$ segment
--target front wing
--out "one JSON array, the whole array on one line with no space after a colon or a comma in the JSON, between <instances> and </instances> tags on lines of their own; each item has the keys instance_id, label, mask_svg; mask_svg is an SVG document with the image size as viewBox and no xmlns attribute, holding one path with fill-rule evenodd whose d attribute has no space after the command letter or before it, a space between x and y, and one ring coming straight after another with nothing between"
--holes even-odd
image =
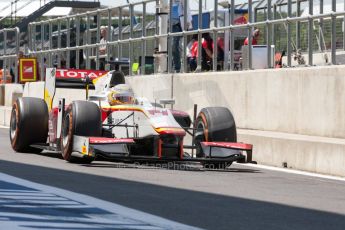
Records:
<instances>
[{"instance_id":1,"label":"front wing","mask_svg":"<svg viewBox=\"0 0 345 230\"><path fill-rule=\"evenodd\" d=\"M161 161L184 161L211 162L230 162L237 161L241 163L248 163L252 162L252 151L253 147L251 144L227 142L200 142L201 146L204 153L204 157L193 157L182 155L177 158L171 158L162 156L130 155L129 146L136 144L135 140L130 138L117 138L95 137L87 137L74 135L73 140L73 151L72 155L78 157L96 157L97 154L116 160L126 160Z\"/></svg>"}]
</instances>

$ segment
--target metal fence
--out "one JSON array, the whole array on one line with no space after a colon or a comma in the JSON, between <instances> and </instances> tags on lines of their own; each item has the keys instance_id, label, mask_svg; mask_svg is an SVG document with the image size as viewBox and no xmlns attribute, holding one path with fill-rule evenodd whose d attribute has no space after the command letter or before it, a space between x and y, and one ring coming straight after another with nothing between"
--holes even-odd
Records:
<instances>
[{"instance_id":1,"label":"metal fence","mask_svg":"<svg viewBox=\"0 0 345 230\"><path fill-rule=\"evenodd\" d=\"M287 58L286 67L292 67L292 58L301 51L306 51L307 65L313 66L313 54L321 45L323 51L328 49L331 55L330 64L336 64L337 40L342 35L343 44L345 44L344 28L339 34L339 23L345 21L345 9L336 9L336 0L332 0L332 12L323 14L323 0L319 1L320 13L314 14L313 10L314 5L312 0L258 1L248 0L247 3L235 6L248 9L248 23L240 25L234 24L235 4L235 0L229 0L230 24L223 26L217 26L217 17L214 17L213 25L206 29L202 28L202 17L198 17L198 27L193 30L172 33L172 25L168 25L166 32L162 26L165 21L171 21L171 15L165 14L172 11L172 0L146 0L146 1L64 17L38 22L30 23L29 28L28 42L29 54L37 57L40 63L41 76L44 76L44 65L49 67L55 65L59 67L74 68L99 69L101 59L109 60L120 60L126 57L129 61L129 75L133 74L132 65L140 59L141 67L140 74L145 74L145 62L148 55L167 62L167 69L161 69L156 67L154 72L165 72L172 73L172 38L176 36L182 36L182 72L188 72L188 65L186 55L186 45L190 36L194 34L198 34L198 53L200 54L202 49L201 42L203 33L210 33L213 38L214 47L217 47L217 38L225 33L229 34L229 58L225 61L222 70L227 71L235 69L234 51L235 30L242 29L247 30L249 44L252 43L252 31L256 28L260 28L266 33L262 41L267 47L267 62L269 68L274 68L271 45L278 45L277 30L282 27L285 35L284 41L281 49L286 49ZM101 26L108 28L106 43L106 55L101 55L96 51L105 44L101 42L100 35ZM323 36L315 40L315 23L322 29L328 23L328 30L327 39ZM253 50L250 46L246 51L246 66L252 70ZM309 11L307 15L301 15L301 2L308 5ZM286 12L277 16L277 7L286 6ZM7 60L15 57L4 52L0 59ZM214 0L214 14L218 16L218 0ZM204 11L202 7L202 1L199 1L198 15L202 15ZM198 69L200 71L201 55L197 56ZM213 50L213 60L217 60L217 49ZM217 62L213 61L213 71L217 71ZM156 9L154 14L147 13L147 9ZM133 18L140 18L140 23L135 23ZM184 16L184 29L187 25L187 20ZM303 40L303 27L307 30ZM19 31L16 31L16 38L19 39ZM325 38L331 47L325 45ZM4 29L1 34L7 34ZM188 0L184 0L184 4L187 4ZM19 53L18 47L15 52ZM344 27L345 22L340 26ZM187 15L186 8L184 14Z\"/></svg>"},{"instance_id":2,"label":"metal fence","mask_svg":"<svg viewBox=\"0 0 345 230\"><path fill-rule=\"evenodd\" d=\"M158 18L157 14L149 15L146 14L146 10L149 4L154 9L158 3L158 1L151 0L138 3L125 5L120 7L116 7L98 10L46 21L30 23L29 28L29 33L28 37L30 54L37 56L42 63L46 60L49 67L55 64L61 68L61 59L67 60L65 67L84 68L89 69L92 67L99 70L100 59L106 59L106 61L128 57L130 67L135 59L133 53L134 48L140 46L142 52L135 52L136 54L140 53L141 61L142 65L145 65L145 56L150 52L146 49L148 42L151 49L151 53L158 35L158 28L156 23L151 24L152 19L156 22ZM108 29L106 44L107 50L106 55L101 55L94 51L105 45L100 43L100 32L102 25ZM136 30L133 20L134 16L140 16L141 20L140 24L141 30ZM140 6L141 10L134 10ZM114 24L118 26L115 29ZM72 64L70 60L74 60ZM147 17L151 18L149 21Z\"/></svg>"},{"instance_id":3,"label":"metal fence","mask_svg":"<svg viewBox=\"0 0 345 230\"><path fill-rule=\"evenodd\" d=\"M17 60L20 53L19 46L20 48L20 42L19 44L20 37L20 33L18 28L13 28L11 29L4 29L0 30L0 69L2 69L2 79L4 83L8 82L10 80L6 78L10 76L11 76L10 82L18 82L18 62Z\"/></svg>"}]
</instances>

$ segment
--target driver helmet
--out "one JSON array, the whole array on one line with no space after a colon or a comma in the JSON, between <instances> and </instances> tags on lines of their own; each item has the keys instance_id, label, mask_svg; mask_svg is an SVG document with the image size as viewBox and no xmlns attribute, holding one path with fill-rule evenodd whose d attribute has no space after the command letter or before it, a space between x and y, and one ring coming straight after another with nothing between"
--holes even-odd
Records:
<instances>
[{"instance_id":1,"label":"driver helmet","mask_svg":"<svg viewBox=\"0 0 345 230\"><path fill-rule=\"evenodd\" d=\"M130 104L134 104L134 95L133 91L129 85L125 84L119 84L113 87L112 87L108 95L108 101L111 106L113 105Z\"/></svg>"}]
</instances>

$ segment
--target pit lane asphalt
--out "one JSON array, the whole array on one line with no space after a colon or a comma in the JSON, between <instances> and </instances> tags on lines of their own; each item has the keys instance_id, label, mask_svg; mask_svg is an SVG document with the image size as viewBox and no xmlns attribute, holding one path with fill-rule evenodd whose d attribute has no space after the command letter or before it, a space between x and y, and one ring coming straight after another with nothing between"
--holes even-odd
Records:
<instances>
[{"instance_id":1,"label":"pit lane asphalt","mask_svg":"<svg viewBox=\"0 0 345 230\"><path fill-rule=\"evenodd\" d=\"M89 165L70 164L61 159L59 155L54 153L36 154L29 154L15 153L10 147L8 136L8 129L0 129L0 172L41 184L48 185L87 195L159 216L185 224L208 229L286 229L344 229L345 223L345 182L301 175L255 168L241 165L232 165L228 171L206 171L198 166L193 166L188 169L173 170L142 165L138 165L101 161L96 161Z\"/></svg>"}]
</instances>

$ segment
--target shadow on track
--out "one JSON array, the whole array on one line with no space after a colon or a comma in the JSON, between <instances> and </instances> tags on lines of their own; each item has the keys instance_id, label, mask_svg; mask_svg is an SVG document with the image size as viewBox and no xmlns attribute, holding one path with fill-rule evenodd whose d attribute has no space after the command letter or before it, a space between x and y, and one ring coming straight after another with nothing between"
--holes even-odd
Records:
<instances>
[{"instance_id":1,"label":"shadow on track","mask_svg":"<svg viewBox=\"0 0 345 230\"><path fill-rule=\"evenodd\" d=\"M40 155L44 156L58 159L62 159L63 161L63 158L61 154L62 153L52 152L45 151L36 155Z\"/></svg>"},{"instance_id":2,"label":"shadow on track","mask_svg":"<svg viewBox=\"0 0 345 230\"><path fill-rule=\"evenodd\" d=\"M84 167L101 168L116 168L139 169L146 169L167 170L190 171L194 171L198 172L205 171L224 172L239 173L260 173L260 170L244 168L237 168L233 166L223 169L207 169L202 167L201 164L197 163L172 162L159 162L155 163L151 162L124 162L111 160L99 157L90 164L79 164ZM60 153L54 152L45 151L36 155L59 159L63 160L63 159ZM22 153L25 154L36 154L34 153ZM20 152L16 154L21 154Z\"/></svg>"},{"instance_id":3,"label":"shadow on track","mask_svg":"<svg viewBox=\"0 0 345 230\"><path fill-rule=\"evenodd\" d=\"M85 173L79 173L68 171L5 161L0 161L0 167L2 172L8 174L35 182L57 187L79 193L84 194L146 212L183 223L208 229L276 229L298 229L309 230L337 229L342 230L345 225L345 215L341 215L332 213L267 202L235 197L193 191L149 184L101 176L92 175Z\"/></svg>"},{"instance_id":4,"label":"shadow on track","mask_svg":"<svg viewBox=\"0 0 345 230\"><path fill-rule=\"evenodd\" d=\"M98 168L115 168L138 169L142 169L169 170L188 171L203 172L201 171L213 172L246 173L260 173L260 170L244 168L237 168L231 165L230 168L220 169L207 169L202 167L201 164L191 164L176 162L151 163L150 162L146 163L135 163L115 162L111 162L103 163L100 161L95 161L90 164L84 164L83 166L87 167Z\"/></svg>"}]
</instances>

